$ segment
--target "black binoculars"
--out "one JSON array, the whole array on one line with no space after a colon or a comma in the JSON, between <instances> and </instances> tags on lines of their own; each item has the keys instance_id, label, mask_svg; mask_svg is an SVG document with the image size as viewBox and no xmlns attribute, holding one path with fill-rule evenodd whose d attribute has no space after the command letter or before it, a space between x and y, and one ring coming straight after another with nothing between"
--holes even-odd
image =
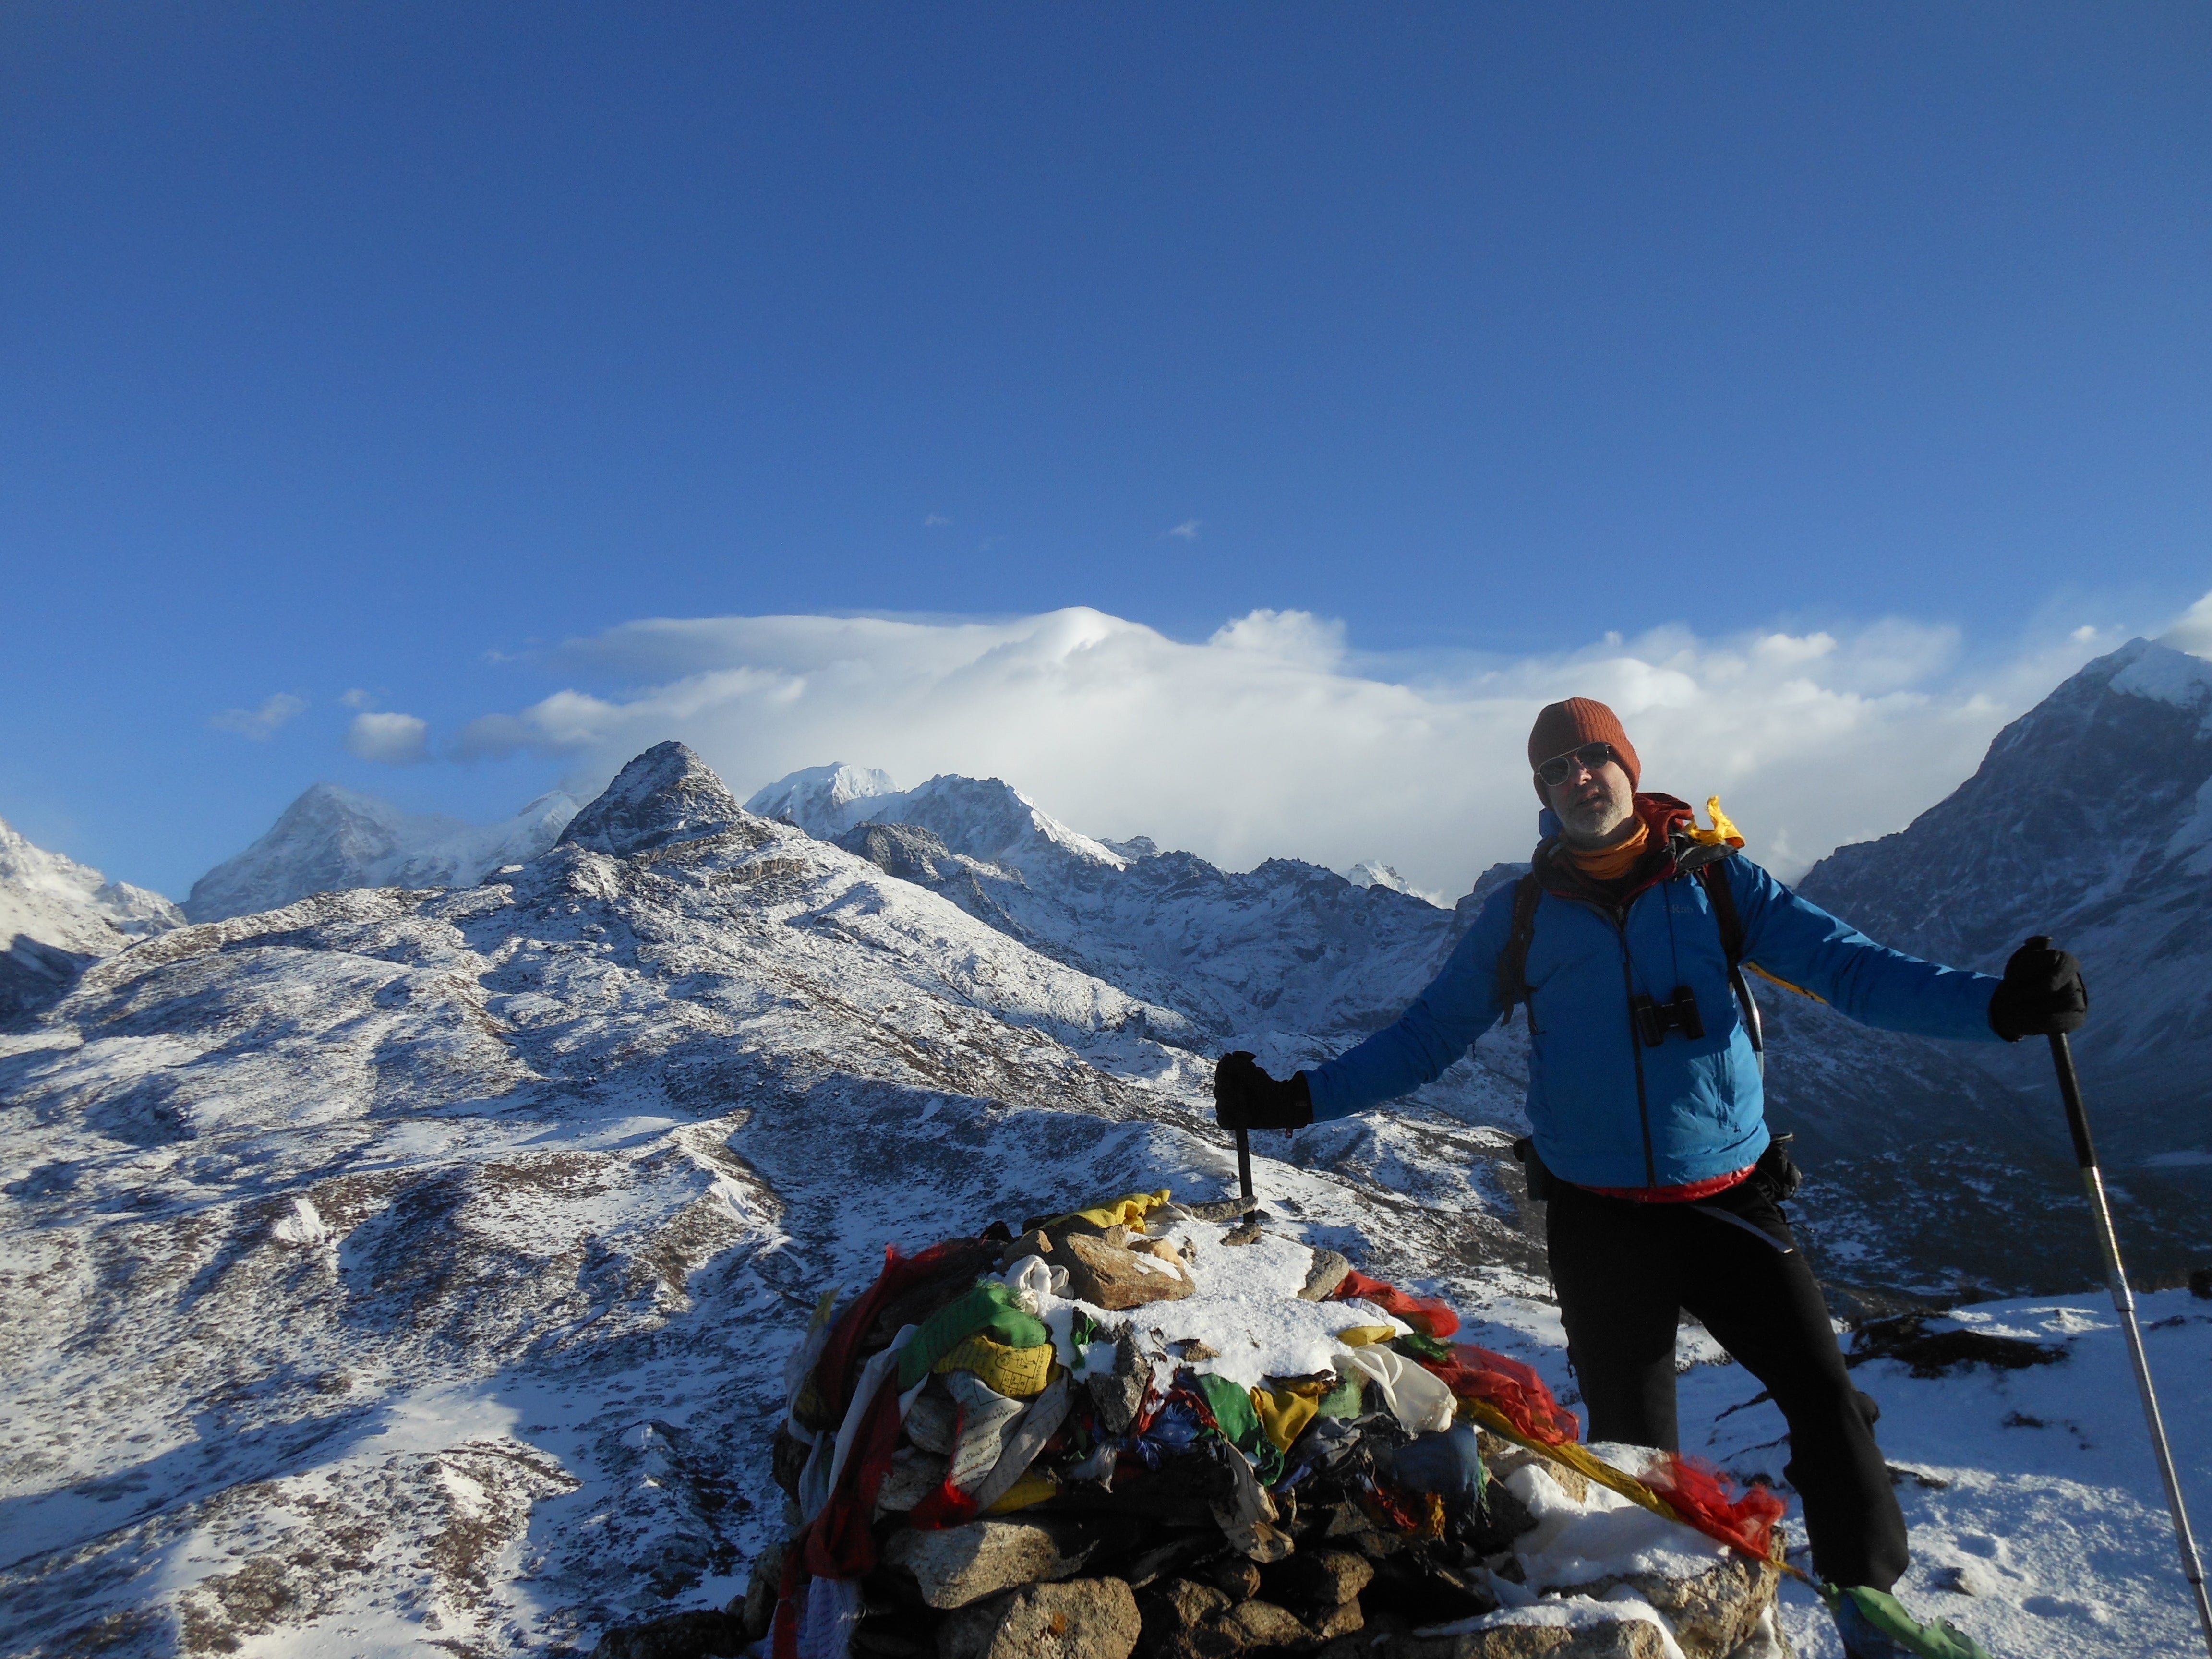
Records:
<instances>
[{"instance_id":1,"label":"black binoculars","mask_svg":"<svg viewBox=\"0 0 2212 1659\"><path fill-rule=\"evenodd\" d=\"M1662 1003L1647 993L1633 996L1631 1005L1636 1024L1645 1047L1661 1047L1669 1031L1680 1030L1689 1040L1702 1039L1705 1031L1692 988L1686 985L1677 985L1668 1001Z\"/></svg>"}]
</instances>

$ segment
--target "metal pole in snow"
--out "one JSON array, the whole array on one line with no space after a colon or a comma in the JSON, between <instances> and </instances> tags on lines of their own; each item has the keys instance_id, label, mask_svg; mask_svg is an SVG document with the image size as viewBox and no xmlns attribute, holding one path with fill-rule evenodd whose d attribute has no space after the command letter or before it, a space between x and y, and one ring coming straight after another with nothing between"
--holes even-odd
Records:
<instances>
[{"instance_id":1,"label":"metal pole in snow","mask_svg":"<svg viewBox=\"0 0 2212 1659\"><path fill-rule=\"evenodd\" d=\"M2209 1653L2212 1653L2212 1605L2153 1384L2131 1290L2125 1278L2109 1205L2091 1137L2069 1039L2064 1033L2051 1033L2049 1039L2081 1172L2096 1224L2112 1298L2125 1334L2140 1395L2179 1542L2185 1575L2191 1588Z\"/></svg>"}]
</instances>

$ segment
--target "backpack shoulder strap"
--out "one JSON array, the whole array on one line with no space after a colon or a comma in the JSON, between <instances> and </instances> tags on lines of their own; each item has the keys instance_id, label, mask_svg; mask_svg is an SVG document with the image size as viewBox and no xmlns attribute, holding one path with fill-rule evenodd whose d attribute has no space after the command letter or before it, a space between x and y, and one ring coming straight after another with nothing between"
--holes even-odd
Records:
<instances>
[{"instance_id":1,"label":"backpack shoulder strap","mask_svg":"<svg viewBox=\"0 0 2212 1659\"><path fill-rule=\"evenodd\" d=\"M1705 889L1713 910L1729 967L1732 974L1743 962L1745 941L1742 922L1724 868L1725 860L1703 865L1696 872Z\"/></svg>"},{"instance_id":2,"label":"backpack shoulder strap","mask_svg":"<svg viewBox=\"0 0 2212 1659\"><path fill-rule=\"evenodd\" d=\"M1497 963L1497 994L1501 1010L1499 1024L1508 1024L1516 1004L1525 1005L1530 1032L1535 1032L1530 987L1527 984L1525 969L1534 930L1535 913L1543 894L1540 877L1533 869L1520 878L1516 885L1510 930Z\"/></svg>"},{"instance_id":3,"label":"backpack shoulder strap","mask_svg":"<svg viewBox=\"0 0 2212 1659\"><path fill-rule=\"evenodd\" d=\"M1756 1053L1762 1079L1765 1072L1763 1019L1742 970L1745 941L1741 915L1725 872L1725 860L1717 860L1702 866L1695 872L1707 892L1724 951L1730 982L1742 1010L1751 1044Z\"/></svg>"}]
</instances>

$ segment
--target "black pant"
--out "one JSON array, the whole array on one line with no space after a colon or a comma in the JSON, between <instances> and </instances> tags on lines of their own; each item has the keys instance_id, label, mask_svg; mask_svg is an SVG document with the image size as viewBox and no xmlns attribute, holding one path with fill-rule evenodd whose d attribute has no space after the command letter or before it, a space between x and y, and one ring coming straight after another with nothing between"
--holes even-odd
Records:
<instances>
[{"instance_id":1,"label":"black pant","mask_svg":"<svg viewBox=\"0 0 2212 1659\"><path fill-rule=\"evenodd\" d=\"M1909 1562L1905 1528L1872 1426L1879 1408L1850 1384L1821 1293L1778 1206L1753 1182L1696 1205L1617 1200L1556 1182L1547 1210L1548 1254L1574 1368L1589 1417L1589 1437L1678 1450L1674 1361L1679 1309L1688 1310L1733 1358L1771 1391L1790 1428L1792 1457L1784 1474L1801 1496L1816 1570L1834 1584L1889 1589Z\"/></svg>"}]
</instances>

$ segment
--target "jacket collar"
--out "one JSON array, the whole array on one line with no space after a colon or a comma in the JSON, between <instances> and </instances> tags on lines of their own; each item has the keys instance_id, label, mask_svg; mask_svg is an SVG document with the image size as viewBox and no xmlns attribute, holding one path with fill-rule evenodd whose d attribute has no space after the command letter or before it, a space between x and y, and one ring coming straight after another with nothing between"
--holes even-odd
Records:
<instances>
[{"instance_id":1,"label":"jacket collar","mask_svg":"<svg viewBox=\"0 0 2212 1659\"><path fill-rule=\"evenodd\" d=\"M1647 889L1734 853L1732 846L1705 846L1690 838L1695 818L1688 803L1659 793L1638 793L1633 796L1633 809L1650 831L1649 851L1626 879L1620 883L1600 884L1584 875L1565 851L1563 836L1554 830L1540 842L1531 859L1547 892L1609 908L1623 908ZM1545 828L1550 828L1558 822L1547 812Z\"/></svg>"}]
</instances>

